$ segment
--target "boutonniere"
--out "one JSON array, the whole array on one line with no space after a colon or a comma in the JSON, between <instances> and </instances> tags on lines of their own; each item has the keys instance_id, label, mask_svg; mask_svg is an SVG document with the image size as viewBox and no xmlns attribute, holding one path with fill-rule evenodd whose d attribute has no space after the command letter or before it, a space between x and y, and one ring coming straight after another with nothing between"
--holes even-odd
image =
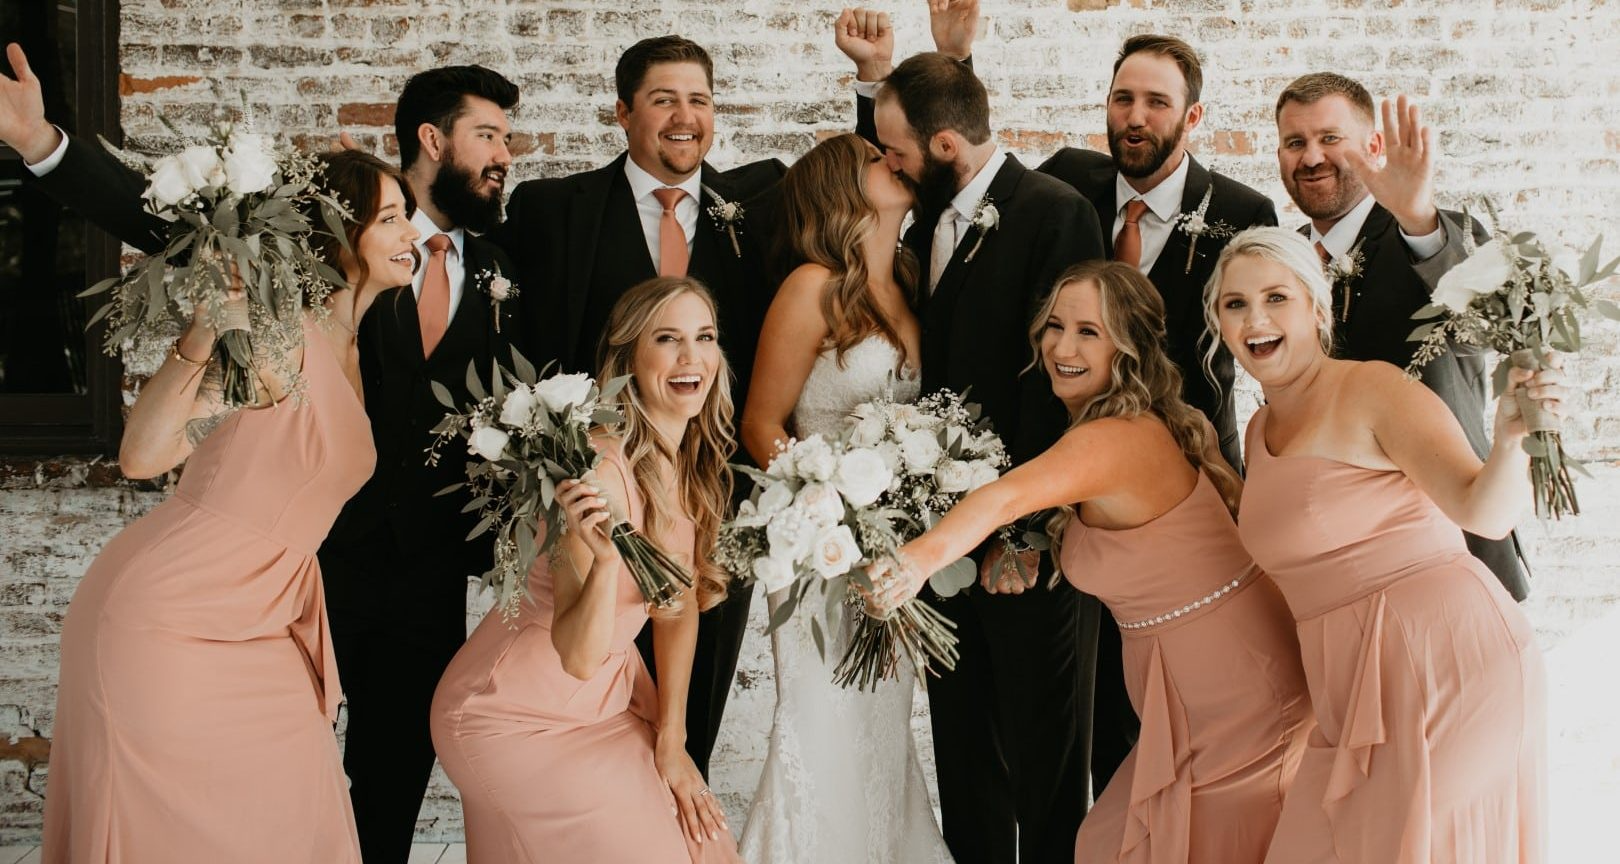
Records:
<instances>
[{"instance_id":1,"label":"boutonniere","mask_svg":"<svg viewBox=\"0 0 1620 864\"><path fill-rule=\"evenodd\" d=\"M723 228L728 235L736 257L741 257L740 246L737 235L746 211L740 203L726 200L707 185L700 185L701 191L709 196L715 202L706 211L713 221L717 230Z\"/></svg>"},{"instance_id":2,"label":"boutonniere","mask_svg":"<svg viewBox=\"0 0 1620 864\"><path fill-rule=\"evenodd\" d=\"M1341 313L1340 321L1347 321L1350 308L1352 292L1350 283L1357 279L1361 275L1364 262L1362 247L1365 237L1360 237L1347 253L1341 256L1334 256L1324 265L1326 274L1330 282L1335 289L1342 287L1344 291L1344 303Z\"/></svg>"},{"instance_id":3,"label":"boutonniere","mask_svg":"<svg viewBox=\"0 0 1620 864\"><path fill-rule=\"evenodd\" d=\"M1196 254L1196 245L1199 238L1207 236L1214 241L1232 236L1235 232L1234 228L1220 219L1212 223L1206 221L1206 215L1212 199L1213 184L1206 191L1198 207L1192 212L1183 212L1175 218L1174 227L1188 236L1189 240L1188 253L1184 269L1184 274L1189 274Z\"/></svg>"},{"instance_id":4,"label":"boutonniere","mask_svg":"<svg viewBox=\"0 0 1620 864\"><path fill-rule=\"evenodd\" d=\"M986 196L980 200L971 217L970 224L978 232L973 246L965 257L964 262L971 262L975 256L987 234L998 227L1000 218L999 212L990 198Z\"/></svg>"},{"instance_id":5,"label":"boutonniere","mask_svg":"<svg viewBox=\"0 0 1620 864\"><path fill-rule=\"evenodd\" d=\"M519 290L508 278L503 275L498 265L493 270L487 269L480 271L474 275L475 288L490 297L494 316L495 332L500 333L500 306L503 301L517 298Z\"/></svg>"}]
</instances>

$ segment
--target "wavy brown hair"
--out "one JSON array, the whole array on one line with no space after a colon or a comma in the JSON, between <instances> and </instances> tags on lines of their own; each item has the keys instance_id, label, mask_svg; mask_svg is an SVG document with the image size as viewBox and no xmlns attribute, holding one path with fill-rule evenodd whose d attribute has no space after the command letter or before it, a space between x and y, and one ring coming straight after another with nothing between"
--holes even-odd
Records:
<instances>
[{"instance_id":1,"label":"wavy brown hair","mask_svg":"<svg viewBox=\"0 0 1620 864\"><path fill-rule=\"evenodd\" d=\"M732 493L732 475L727 463L735 447L731 392L732 372L722 351L710 391L698 415L690 420L678 448L672 450L649 421L633 380L617 396L625 421L621 442L626 462L644 507L644 532L652 538L661 538L672 522L674 507L681 506L694 523L696 540L691 564L699 610L707 610L725 599L729 575L713 561L713 548ZM604 382L634 373L636 353L664 308L675 298L688 293L699 295L714 317L718 313L712 295L702 283L687 277L659 277L637 284L619 298L612 310L600 344L598 381ZM675 489L669 490L660 474L660 464L666 462L676 469Z\"/></svg>"},{"instance_id":2,"label":"wavy brown hair","mask_svg":"<svg viewBox=\"0 0 1620 864\"><path fill-rule=\"evenodd\" d=\"M865 175L872 154L871 145L855 133L846 133L821 142L792 165L782 180L785 241L794 264L813 263L832 271L820 307L829 332L828 342L841 366L844 353L870 334L878 334L905 353L898 331L881 314L869 290L870 274L861 244L877 226L877 212L866 196ZM908 303L914 306L920 268L915 255L903 247L896 254L892 274Z\"/></svg>"},{"instance_id":3,"label":"wavy brown hair","mask_svg":"<svg viewBox=\"0 0 1620 864\"><path fill-rule=\"evenodd\" d=\"M1113 261L1090 261L1072 266L1062 273L1032 322L1029 339L1035 354L1034 367L1046 372L1041 353L1041 339L1061 291L1071 284L1090 282L1099 288L1102 324L1115 348L1108 387L1070 414L1070 428L1101 418L1154 415L1164 423L1191 466L1209 475L1231 511L1236 512L1241 486L1237 473L1223 463L1209 461L1205 455L1212 441L1207 419L1182 399L1183 376L1166 351L1165 306L1157 288L1133 266ZM1050 520L1046 529L1056 542L1076 510L1070 504Z\"/></svg>"},{"instance_id":4,"label":"wavy brown hair","mask_svg":"<svg viewBox=\"0 0 1620 864\"><path fill-rule=\"evenodd\" d=\"M316 154L315 158L322 168L319 183L329 192L344 202L349 210L349 217L343 221L344 237L340 238L328 232L318 213L306 214L316 229L311 236L311 246L320 258L340 274L345 272L342 259L346 252L356 261L357 273L353 288L364 284L370 275L366 261L356 253L361 235L376 221L380 209L383 184L390 181L397 183L405 200L405 218L410 218L416 210L416 200L411 188L398 168L368 153L355 150Z\"/></svg>"}]
</instances>

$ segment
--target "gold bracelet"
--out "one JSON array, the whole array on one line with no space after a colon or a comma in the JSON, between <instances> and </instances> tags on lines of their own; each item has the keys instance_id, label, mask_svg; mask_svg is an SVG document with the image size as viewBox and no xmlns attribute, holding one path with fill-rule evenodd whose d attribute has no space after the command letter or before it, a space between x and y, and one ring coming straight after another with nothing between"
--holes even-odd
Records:
<instances>
[{"instance_id":1,"label":"gold bracelet","mask_svg":"<svg viewBox=\"0 0 1620 864\"><path fill-rule=\"evenodd\" d=\"M196 368L202 368L208 365L210 359L205 359L200 361L191 359L185 356L180 349L180 343L181 339L177 338L173 345L171 354L172 358L177 360L186 365Z\"/></svg>"}]
</instances>

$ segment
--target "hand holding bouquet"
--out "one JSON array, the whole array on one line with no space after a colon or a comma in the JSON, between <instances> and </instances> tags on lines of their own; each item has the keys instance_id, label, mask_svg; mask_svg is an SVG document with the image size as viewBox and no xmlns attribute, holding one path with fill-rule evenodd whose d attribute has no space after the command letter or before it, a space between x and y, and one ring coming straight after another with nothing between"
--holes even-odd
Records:
<instances>
[{"instance_id":1,"label":"hand holding bouquet","mask_svg":"<svg viewBox=\"0 0 1620 864\"><path fill-rule=\"evenodd\" d=\"M1492 378L1495 397L1509 392L1509 369L1518 368L1535 372L1553 367L1555 353L1575 353L1580 350L1582 317L1594 311L1620 321L1620 307L1583 290L1615 274L1620 258L1600 267L1600 237L1583 253L1578 264L1560 266L1533 232L1506 233L1498 227L1489 241L1444 275L1433 294L1434 302L1415 313L1414 319L1441 318L1417 327L1408 338L1421 343L1406 373L1415 378L1424 364L1443 354L1451 340L1493 349L1501 356ZM1570 470L1586 473L1583 465L1563 452L1558 418L1544 411L1519 387L1512 390L1529 434L1522 443L1528 455L1538 518L1580 514ZM1496 223L1496 210L1486 201L1485 206Z\"/></svg>"},{"instance_id":2,"label":"hand holding bouquet","mask_svg":"<svg viewBox=\"0 0 1620 864\"><path fill-rule=\"evenodd\" d=\"M623 416L614 404L628 377L614 379L601 388L586 374L555 374L540 381L534 367L513 348L514 372L494 365L489 392L485 391L473 365L469 364L465 386L476 402L459 412L449 389L432 381L434 395L451 411L433 431L437 438L429 450L430 464L439 458L438 449L451 439L466 438L469 454L480 458L467 464L467 482L448 487L437 494L447 494L467 484L474 495L463 511L483 514L467 540L495 530L494 566L483 576L483 587L495 586L497 603L508 617L516 612L525 592L527 572L538 554L550 554L568 526L567 508L558 493L563 484L588 479L602 457L591 444L591 430L602 426L612 431L623 424ZM623 519L623 514L613 514L605 529L648 603L661 608L672 604L693 581L687 570ZM539 522L544 522L544 534L536 541Z\"/></svg>"}]
</instances>

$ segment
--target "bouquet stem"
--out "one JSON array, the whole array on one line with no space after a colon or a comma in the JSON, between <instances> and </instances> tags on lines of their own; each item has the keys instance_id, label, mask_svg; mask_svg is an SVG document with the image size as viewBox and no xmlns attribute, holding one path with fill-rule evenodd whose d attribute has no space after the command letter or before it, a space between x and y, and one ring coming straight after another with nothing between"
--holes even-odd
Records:
<instances>
[{"instance_id":1,"label":"bouquet stem","mask_svg":"<svg viewBox=\"0 0 1620 864\"><path fill-rule=\"evenodd\" d=\"M849 645L835 670L835 684L846 687L855 684L860 690L874 690L880 680L896 678L899 661L902 653L919 674L934 672L934 663L948 670L953 669L959 656L954 622L923 601L914 598L905 602L886 617L880 618L867 614L858 615Z\"/></svg>"},{"instance_id":2,"label":"bouquet stem","mask_svg":"<svg viewBox=\"0 0 1620 864\"><path fill-rule=\"evenodd\" d=\"M685 568L627 522L618 522L611 530L611 539L631 573L644 599L657 608L666 608L674 604L685 590L692 586L693 578Z\"/></svg>"},{"instance_id":3,"label":"bouquet stem","mask_svg":"<svg viewBox=\"0 0 1620 864\"><path fill-rule=\"evenodd\" d=\"M1536 442L1531 449L1538 451L1540 455L1532 455L1529 468L1537 517L1544 520L1549 517L1559 519L1566 515L1579 516L1580 510L1572 479L1568 469L1568 461L1562 446L1560 433L1556 431L1533 431L1529 437Z\"/></svg>"},{"instance_id":4,"label":"bouquet stem","mask_svg":"<svg viewBox=\"0 0 1620 864\"><path fill-rule=\"evenodd\" d=\"M245 329L232 329L222 332L218 338L216 350L223 377L222 397L225 406L234 408L255 404L256 398L250 332Z\"/></svg>"}]
</instances>

